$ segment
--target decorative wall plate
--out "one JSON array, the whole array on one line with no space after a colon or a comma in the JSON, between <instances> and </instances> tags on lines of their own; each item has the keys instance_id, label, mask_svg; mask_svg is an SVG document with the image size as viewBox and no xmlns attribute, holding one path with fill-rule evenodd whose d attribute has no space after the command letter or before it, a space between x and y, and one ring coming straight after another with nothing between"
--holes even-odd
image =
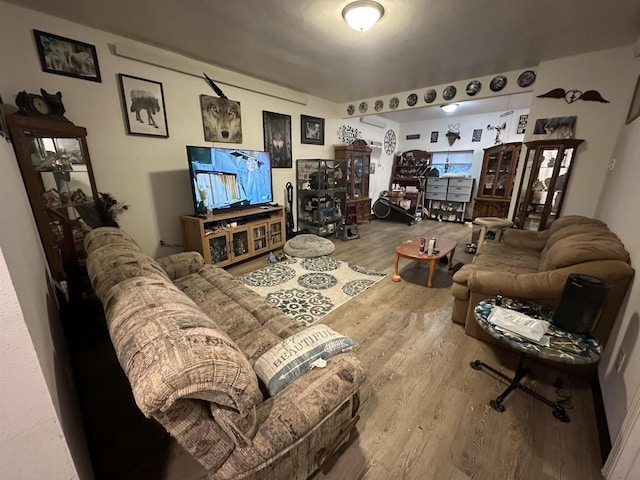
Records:
<instances>
[{"instance_id":1,"label":"decorative wall plate","mask_svg":"<svg viewBox=\"0 0 640 480\"><path fill-rule=\"evenodd\" d=\"M389 107L390 109L395 110L399 105L399 99L396 97L392 97L389 102Z\"/></svg>"},{"instance_id":2,"label":"decorative wall plate","mask_svg":"<svg viewBox=\"0 0 640 480\"><path fill-rule=\"evenodd\" d=\"M418 98L417 94L413 93L407 97L407 104L408 106L412 106L416 105Z\"/></svg>"},{"instance_id":3,"label":"decorative wall plate","mask_svg":"<svg viewBox=\"0 0 640 480\"><path fill-rule=\"evenodd\" d=\"M528 70L521 73L518 78L517 81L518 86L525 88L530 86L535 82L536 78L536 74L533 70Z\"/></svg>"},{"instance_id":4,"label":"decorative wall plate","mask_svg":"<svg viewBox=\"0 0 640 480\"><path fill-rule=\"evenodd\" d=\"M426 91L424 95L424 101L427 103L432 103L436 98L437 94L435 90L434 89L430 89Z\"/></svg>"},{"instance_id":5,"label":"decorative wall plate","mask_svg":"<svg viewBox=\"0 0 640 480\"><path fill-rule=\"evenodd\" d=\"M507 78L503 75L498 75L493 78L490 83L490 87L491 91L496 92L501 91L506 86L507 82Z\"/></svg>"},{"instance_id":6,"label":"decorative wall plate","mask_svg":"<svg viewBox=\"0 0 640 480\"><path fill-rule=\"evenodd\" d=\"M366 101L362 101L359 105L359 112L361 113L365 113L368 109L368 105Z\"/></svg>"},{"instance_id":7,"label":"decorative wall plate","mask_svg":"<svg viewBox=\"0 0 640 480\"><path fill-rule=\"evenodd\" d=\"M384 104L382 100L376 100L374 106L374 110L378 112L382 110L384 106Z\"/></svg>"},{"instance_id":8,"label":"decorative wall plate","mask_svg":"<svg viewBox=\"0 0 640 480\"><path fill-rule=\"evenodd\" d=\"M477 80L476 80L469 82L466 87L466 94L469 96L475 96L481 89L481 82Z\"/></svg>"},{"instance_id":9,"label":"decorative wall plate","mask_svg":"<svg viewBox=\"0 0 640 480\"><path fill-rule=\"evenodd\" d=\"M384 139L384 143L385 153L389 155L393 154L395 150L396 144L396 136L394 131L392 130L388 130L385 135Z\"/></svg>"},{"instance_id":10,"label":"decorative wall plate","mask_svg":"<svg viewBox=\"0 0 640 480\"><path fill-rule=\"evenodd\" d=\"M353 104L351 104L347 106L347 111L348 115L353 115L355 110L355 108Z\"/></svg>"},{"instance_id":11,"label":"decorative wall plate","mask_svg":"<svg viewBox=\"0 0 640 480\"><path fill-rule=\"evenodd\" d=\"M447 87L446 87L443 92L443 96L444 100L450 100L454 98L457 92L457 90L455 86L451 85Z\"/></svg>"}]
</instances>

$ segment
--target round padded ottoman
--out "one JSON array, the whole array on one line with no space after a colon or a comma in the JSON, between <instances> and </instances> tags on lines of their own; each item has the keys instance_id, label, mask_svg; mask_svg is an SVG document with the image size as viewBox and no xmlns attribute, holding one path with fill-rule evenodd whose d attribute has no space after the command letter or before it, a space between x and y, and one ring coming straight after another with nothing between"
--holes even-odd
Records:
<instances>
[{"instance_id":1,"label":"round padded ottoman","mask_svg":"<svg viewBox=\"0 0 640 480\"><path fill-rule=\"evenodd\" d=\"M331 254L335 250L335 245L329 240L313 234L300 234L287 241L283 249L286 254L295 257L302 257L306 258L317 257Z\"/></svg>"}]
</instances>

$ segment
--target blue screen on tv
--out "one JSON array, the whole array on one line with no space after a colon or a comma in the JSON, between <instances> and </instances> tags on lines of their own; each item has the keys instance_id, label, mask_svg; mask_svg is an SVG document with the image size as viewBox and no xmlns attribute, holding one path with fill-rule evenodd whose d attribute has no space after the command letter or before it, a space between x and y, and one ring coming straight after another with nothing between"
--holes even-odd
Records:
<instances>
[{"instance_id":1,"label":"blue screen on tv","mask_svg":"<svg viewBox=\"0 0 640 480\"><path fill-rule=\"evenodd\" d=\"M193 198L196 212L202 212L208 209L221 209L263 204L273 201L270 157L268 152L250 150L187 146L187 153L189 165Z\"/></svg>"}]
</instances>

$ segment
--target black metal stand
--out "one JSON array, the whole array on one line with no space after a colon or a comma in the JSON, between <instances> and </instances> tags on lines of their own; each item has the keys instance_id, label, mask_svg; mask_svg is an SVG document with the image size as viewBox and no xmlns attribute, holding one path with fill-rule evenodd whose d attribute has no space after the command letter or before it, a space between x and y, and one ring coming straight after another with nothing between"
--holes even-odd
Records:
<instances>
[{"instance_id":1,"label":"black metal stand","mask_svg":"<svg viewBox=\"0 0 640 480\"><path fill-rule=\"evenodd\" d=\"M497 411L502 413L505 409L503 403L510 392L517 388L521 390L548 405L553 409L552 413L554 417L562 422L570 422L570 419L565 410L561 405L548 399L522 384L520 382L526 375L532 373L530 368L523 366L525 354L521 353L513 378L510 378L494 368L479 360L470 362L470 366L476 370L481 370L484 368L510 383L507 387L496 399L489 402L490 406Z\"/></svg>"}]
</instances>

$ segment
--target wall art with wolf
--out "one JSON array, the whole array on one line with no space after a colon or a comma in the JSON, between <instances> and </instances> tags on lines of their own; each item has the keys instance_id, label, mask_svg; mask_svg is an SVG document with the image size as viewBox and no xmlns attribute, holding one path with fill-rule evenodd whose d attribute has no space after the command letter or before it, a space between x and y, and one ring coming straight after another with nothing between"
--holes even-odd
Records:
<instances>
[{"instance_id":1,"label":"wall art with wolf","mask_svg":"<svg viewBox=\"0 0 640 480\"><path fill-rule=\"evenodd\" d=\"M270 153L272 168L292 168L292 147L291 124L291 116L273 112L263 111L264 146L265 150Z\"/></svg>"},{"instance_id":2,"label":"wall art with wolf","mask_svg":"<svg viewBox=\"0 0 640 480\"><path fill-rule=\"evenodd\" d=\"M224 98L219 98L202 94L200 97L200 103L202 116L205 141L229 143L242 143L241 107L240 102L231 100Z\"/></svg>"}]
</instances>

